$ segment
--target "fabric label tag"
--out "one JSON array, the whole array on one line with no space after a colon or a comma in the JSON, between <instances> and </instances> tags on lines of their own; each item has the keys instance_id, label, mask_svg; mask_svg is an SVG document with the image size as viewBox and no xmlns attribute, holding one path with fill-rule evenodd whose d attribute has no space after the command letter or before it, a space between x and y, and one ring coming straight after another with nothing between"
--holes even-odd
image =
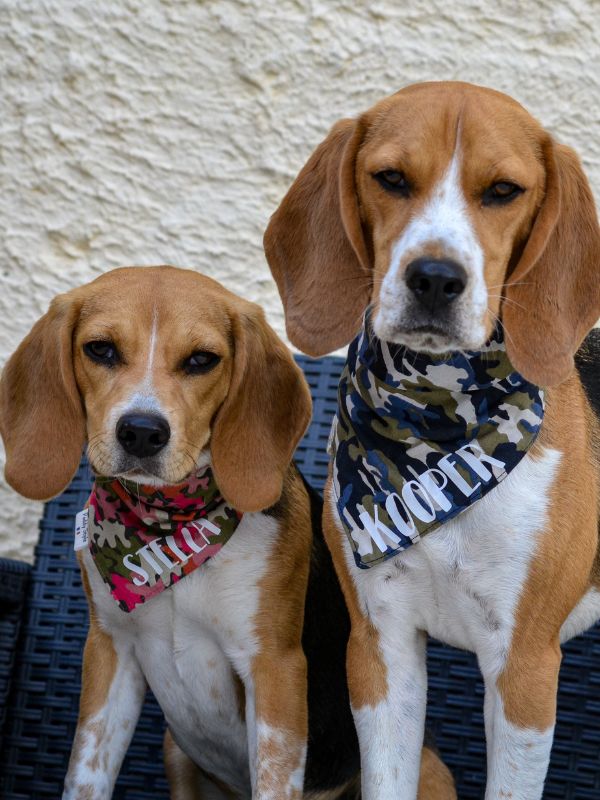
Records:
<instances>
[{"instance_id":1,"label":"fabric label tag","mask_svg":"<svg viewBox=\"0 0 600 800\"><path fill-rule=\"evenodd\" d=\"M77 551L83 549L88 546L88 525L89 509L86 508L77 513L75 520L75 531L74 550Z\"/></svg>"}]
</instances>

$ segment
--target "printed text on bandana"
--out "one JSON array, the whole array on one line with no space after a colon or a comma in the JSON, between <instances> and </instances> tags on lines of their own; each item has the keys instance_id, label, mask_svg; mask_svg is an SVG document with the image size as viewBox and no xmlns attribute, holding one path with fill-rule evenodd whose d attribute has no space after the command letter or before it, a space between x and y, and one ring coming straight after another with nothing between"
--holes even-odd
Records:
<instances>
[{"instance_id":1,"label":"printed text on bandana","mask_svg":"<svg viewBox=\"0 0 600 800\"><path fill-rule=\"evenodd\" d=\"M389 493L385 502L385 510L397 530L415 542L420 538L414 519L426 523L434 523L438 511L448 512L452 510L452 504L444 490L450 481L466 499L479 490L483 482L487 484L494 479L494 473L485 465L504 471L504 462L486 454L477 442L473 441L457 450L455 454L447 455L439 459L437 468L428 469L413 480L405 482L400 494L396 492ZM400 536L379 518L378 508L375 504L373 516L366 511L360 513L359 518L364 530L354 529L351 534L356 543L359 556L365 556L373 552L373 544L384 553L388 547L395 548L401 543ZM461 462L482 480L472 485L463 478L457 468Z\"/></svg>"},{"instance_id":2,"label":"printed text on bandana","mask_svg":"<svg viewBox=\"0 0 600 800\"><path fill-rule=\"evenodd\" d=\"M132 582L137 586L143 586L149 584L151 574L162 577L163 573L170 574L174 569L187 563L194 554L201 554L210 544L209 536L219 534L220 529L208 520L201 520L192 523L181 529L180 545L178 545L173 535L157 538L140 548L133 554L127 554L122 558L123 565L129 572Z\"/></svg>"}]
</instances>

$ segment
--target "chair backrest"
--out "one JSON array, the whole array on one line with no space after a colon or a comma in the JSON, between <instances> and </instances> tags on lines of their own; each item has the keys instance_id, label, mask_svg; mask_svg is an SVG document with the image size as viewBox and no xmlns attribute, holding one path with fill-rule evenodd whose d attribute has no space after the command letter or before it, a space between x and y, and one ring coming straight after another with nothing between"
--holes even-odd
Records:
<instances>
[{"instance_id":1,"label":"chair backrest","mask_svg":"<svg viewBox=\"0 0 600 800\"><path fill-rule=\"evenodd\" d=\"M60 796L77 717L81 658L87 627L87 608L73 551L73 519L88 497L91 479L84 462L68 491L45 506L20 649L7 714L7 729L0 758L0 797L4 800L54 800ZM597 800L600 796L600 627L594 629L565 647L559 702L559 715L551 766L544 797L550 800ZM431 641L429 648L429 691L428 720L442 754L457 779L461 800L482 797L485 780L485 747L482 714L483 688L474 656ZM130 800L155 800L168 797L161 757L163 719L154 699L149 696L119 777L114 797ZM308 480L319 490L324 484L327 467L326 445L336 402L336 392L342 359L328 358L317 360L298 357L311 386L314 402L314 420L295 457Z\"/></svg>"}]
</instances>

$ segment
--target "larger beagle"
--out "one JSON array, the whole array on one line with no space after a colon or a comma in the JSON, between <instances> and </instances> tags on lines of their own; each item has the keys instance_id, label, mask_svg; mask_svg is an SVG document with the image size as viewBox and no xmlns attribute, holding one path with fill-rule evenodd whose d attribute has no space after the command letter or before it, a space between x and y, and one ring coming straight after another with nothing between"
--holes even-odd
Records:
<instances>
[{"instance_id":1,"label":"larger beagle","mask_svg":"<svg viewBox=\"0 0 600 800\"><path fill-rule=\"evenodd\" d=\"M351 426L366 408L376 421L378 438L400 423L389 409L419 403L406 387L444 391L457 408L454 421L464 422L458 410L477 386L465 378L475 359L485 366L490 350L504 348L527 397L522 418L504 407L501 420L528 440L514 467L499 484L422 538L406 509L432 519L452 502L446 493L450 472L466 496L478 487L460 483L469 464L446 460L447 473L433 469L397 488L403 493L382 523L375 513L380 484L375 482L362 517L370 526L362 540L349 535L344 496L340 499L339 421L333 439L335 473L327 488L323 527L353 620L347 658L351 701L361 747L364 800L415 800L426 699L425 631L447 643L476 652L485 682L485 717L488 758L486 800L541 798L553 736L561 643L600 619L600 560L598 556L599 481L598 424L574 367L573 356L600 314L600 232L590 188L575 153L554 140L517 102L497 92L465 83L424 83L401 90L357 118L339 121L307 162L270 222L265 237L266 253L285 305L288 333L293 343L314 356L344 345L359 333L365 307L370 304L363 335L354 342L339 409ZM363 484L397 468L390 450L377 470L362 457L366 447L353 451L357 463L342 476L349 487L360 471ZM379 373L360 377L364 347L388 359ZM431 366L453 364L463 358L462 368L437 382L427 372ZM503 386L490 375L489 390L477 397L480 411ZM488 454L479 465L480 485L496 473ZM414 379L393 383L398 358ZM428 466L438 445L422 442L421 457ZM393 433L418 450L418 439L413 430ZM399 529L403 527L418 543L402 550ZM352 407L348 386L366 405ZM430 408L421 394L423 430ZM377 563L354 563L379 552ZM479 460L466 448L471 467Z\"/></svg>"},{"instance_id":2,"label":"larger beagle","mask_svg":"<svg viewBox=\"0 0 600 800\"><path fill-rule=\"evenodd\" d=\"M356 798L359 758L343 666L350 621L320 529L321 500L309 491L290 459L310 419L311 399L303 375L258 308L228 292L216 282L191 271L158 267L119 269L57 298L8 362L0 383L0 425L7 452L6 479L24 496L45 499L60 492L74 476L85 441L96 481L79 555L91 616L85 650L80 715L63 796L66 800L109 799L149 684L169 723L164 752L174 800L238 798L269 800ZM424 750L422 800L455 798L451 776L431 750Z\"/></svg>"}]
</instances>

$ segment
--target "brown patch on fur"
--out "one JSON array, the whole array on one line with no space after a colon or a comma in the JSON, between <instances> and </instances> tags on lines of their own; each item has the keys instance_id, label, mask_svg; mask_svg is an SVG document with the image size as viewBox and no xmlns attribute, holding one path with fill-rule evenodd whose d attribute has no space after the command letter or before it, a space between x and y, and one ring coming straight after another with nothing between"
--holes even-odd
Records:
<instances>
[{"instance_id":1,"label":"brown patch on fur","mask_svg":"<svg viewBox=\"0 0 600 800\"><path fill-rule=\"evenodd\" d=\"M353 580L348 568L342 545L342 534L331 510L331 487L329 479L325 489L325 498L323 516L323 531L349 611L352 626L347 654L347 665L348 681L352 704L355 710L367 705L375 706L388 695L387 668L380 654L378 631L362 610Z\"/></svg>"},{"instance_id":2,"label":"brown patch on fur","mask_svg":"<svg viewBox=\"0 0 600 800\"><path fill-rule=\"evenodd\" d=\"M422 751L420 776L417 799L420 800L456 800L457 796L453 778L449 770L436 753L425 746Z\"/></svg>"},{"instance_id":3,"label":"brown patch on fur","mask_svg":"<svg viewBox=\"0 0 600 800\"><path fill-rule=\"evenodd\" d=\"M198 790L199 768L179 747L174 740L168 728L164 736L163 745L164 763L171 800L203 800Z\"/></svg>"},{"instance_id":4,"label":"brown patch on fur","mask_svg":"<svg viewBox=\"0 0 600 800\"><path fill-rule=\"evenodd\" d=\"M117 668L118 659L111 636L100 627L97 621L89 580L80 555L78 555L82 578L83 587L87 597L90 616L90 624L84 650L82 673L82 688L80 700L79 719L79 725L92 716L104 706Z\"/></svg>"},{"instance_id":5,"label":"brown patch on fur","mask_svg":"<svg viewBox=\"0 0 600 800\"><path fill-rule=\"evenodd\" d=\"M78 787L77 788L76 800L94 800L94 789L93 785L89 784L85 784Z\"/></svg>"},{"instance_id":6,"label":"brown patch on fur","mask_svg":"<svg viewBox=\"0 0 600 800\"><path fill-rule=\"evenodd\" d=\"M266 724L283 737L281 743L262 739L259 735L257 763L258 774L257 786L283 798L290 776L299 767L302 751L307 741L308 725L306 661L301 642L312 539L312 529L308 496L302 480L292 466L288 471L278 509L277 522L279 527L277 559L269 559L267 572L260 581L260 605L254 621L254 632L258 642L258 651L252 663L256 720Z\"/></svg>"},{"instance_id":7,"label":"brown patch on fur","mask_svg":"<svg viewBox=\"0 0 600 800\"><path fill-rule=\"evenodd\" d=\"M86 768L94 772L100 767L100 753L98 750L94 755L86 764Z\"/></svg>"},{"instance_id":8,"label":"brown patch on fur","mask_svg":"<svg viewBox=\"0 0 600 800\"><path fill-rule=\"evenodd\" d=\"M514 632L506 665L497 682L507 719L520 727L546 730L555 721L557 680L561 657L559 642L560 629L569 614L589 587L598 543L598 515L599 495L597 466L590 447L587 403L579 378L574 375L559 388L547 392L545 418L539 437L531 452L535 458L544 446L561 451L562 457L549 497L548 522L541 536L516 612Z\"/></svg>"}]
</instances>

